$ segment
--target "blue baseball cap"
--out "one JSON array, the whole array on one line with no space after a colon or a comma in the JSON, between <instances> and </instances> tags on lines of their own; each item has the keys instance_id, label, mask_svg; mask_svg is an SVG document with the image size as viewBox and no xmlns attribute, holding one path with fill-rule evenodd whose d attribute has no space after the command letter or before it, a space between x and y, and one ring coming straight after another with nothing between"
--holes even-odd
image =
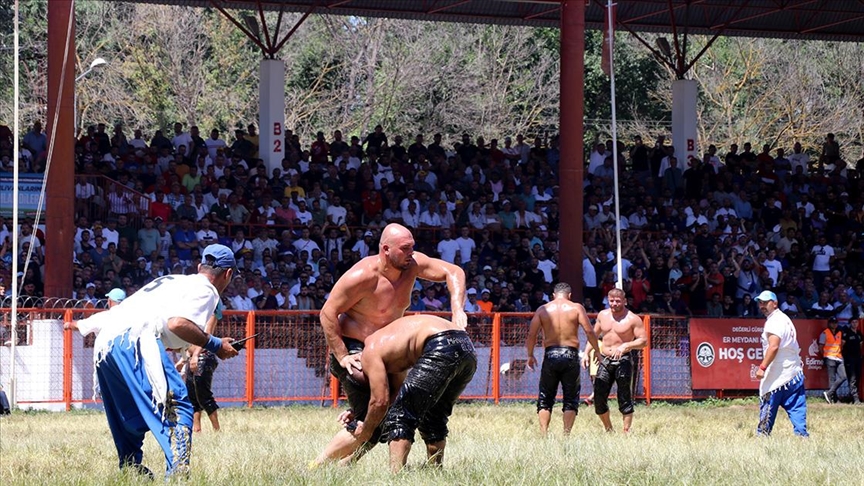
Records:
<instances>
[{"instance_id":1,"label":"blue baseball cap","mask_svg":"<svg viewBox=\"0 0 864 486\"><path fill-rule=\"evenodd\" d=\"M106 294L107 298L118 303L123 301L127 296L125 291L119 288L114 288Z\"/></svg>"},{"instance_id":2,"label":"blue baseball cap","mask_svg":"<svg viewBox=\"0 0 864 486\"><path fill-rule=\"evenodd\" d=\"M236 261L233 252L226 246L219 244L212 244L207 246L202 253L202 263L215 267L226 268L236 268Z\"/></svg>"},{"instance_id":3,"label":"blue baseball cap","mask_svg":"<svg viewBox=\"0 0 864 486\"><path fill-rule=\"evenodd\" d=\"M775 293L771 291L766 290L762 292L756 297L757 302L758 301L773 301L777 302L778 301L777 297Z\"/></svg>"}]
</instances>

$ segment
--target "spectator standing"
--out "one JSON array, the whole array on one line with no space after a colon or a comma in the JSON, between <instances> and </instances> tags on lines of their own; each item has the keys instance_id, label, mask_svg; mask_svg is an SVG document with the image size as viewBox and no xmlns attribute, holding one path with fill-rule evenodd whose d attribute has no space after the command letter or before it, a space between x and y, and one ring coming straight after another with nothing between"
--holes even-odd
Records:
<instances>
[{"instance_id":1,"label":"spectator standing","mask_svg":"<svg viewBox=\"0 0 864 486\"><path fill-rule=\"evenodd\" d=\"M843 346L841 350L849 387L852 397L853 404L861 404L860 396L861 392L859 389L861 384L862 354L862 344L864 344L864 337L859 329L860 319L857 316L849 321L849 329L843 332Z\"/></svg>"},{"instance_id":2,"label":"spectator standing","mask_svg":"<svg viewBox=\"0 0 864 486\"><path fill-rule=\"evenodd\" d=\"M442 232L442 237L437 246L437 253L441 259L449 263L454 264L456 259L457 254L461 251L461 247L458 241L453 239L449 229L444 229ZM460 263L464 261L460 259Z\"/></svg>"},{"instance_id":3,"label":"spectator standing","mask_svg":"<svg viewBox=\"0 0 864 486\"><path fill-rule=\"evenodd\" d=\"M838 399L836 392L840 386L847 378L843 363L842 348L843 333L837 329L837 319L831 316L827 322L826 328L819 337L819 344L822 350L823 360L828 374L829 382L829 389L822 394L828 403L836 403Z\"/></svg>"}]
</instances>

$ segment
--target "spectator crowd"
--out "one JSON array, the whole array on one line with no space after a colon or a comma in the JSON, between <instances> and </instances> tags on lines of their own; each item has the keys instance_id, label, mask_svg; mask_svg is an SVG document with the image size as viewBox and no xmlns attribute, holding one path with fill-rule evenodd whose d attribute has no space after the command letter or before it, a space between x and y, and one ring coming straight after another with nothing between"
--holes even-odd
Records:
<instances>
[{"instance_id":1,"label":"spectator crowd","mask_svg":"<svg viewBox=\"0 0 864 486\"><path fill-rule=\"evenodd\" d=\"M701 158L677 159L675 148L659 135L651 146L636 137L632 144L596 143L584 163L584 246L561 253L558 171L561 163L557 137L527 139L521 135L488 140L463 134L458 144L444 145L442 135L404 137L385 133L381 126L362 137L320 132L310 143L288 131L281 167L269 171L257 154L259 138L253 125L235 131L230 142L215 128L204 138L197 127L177 123L169 134L157 130L148 141L139 129L128 135L119 124L109 134L101 123L78 137L75 151L76 177L74 298L97 301L111 288L121 287L129 294L160 275L195 272L203 248L217 241L235 250L240 270L223 296L227 309L319 309L336 280L359 259L377 253L378 236L385 225L394 221L412 229L420 251L464 267L469 284L466 311L531 312L549 298L561 258L581 258L586 309L590 312L603 308L603 296L617 281L612 152L618 151L622 250L621 272L630 307L640 313L726 317L758 317L754 297L767 288L776 291L784 311L791 316L836 317L842 325L864 312L864 203L861 173L863 159L850 163L831 133L820 147L794 146L790 152L766 145L756 154L749 143L731 144L724 155L712 144ZM20 248L11 248L11 221L0 219L0 274L8 288L12 257L21 260L24 295L41 296L45 235L28 220L22 221ZM43 172L48 141L37 122L21 140L21 171ZM444 284L417 284L410 310L445 311L450 308ZM12 134L0 127L0 170L11 171Z\"/></svg>"}]
</instances>

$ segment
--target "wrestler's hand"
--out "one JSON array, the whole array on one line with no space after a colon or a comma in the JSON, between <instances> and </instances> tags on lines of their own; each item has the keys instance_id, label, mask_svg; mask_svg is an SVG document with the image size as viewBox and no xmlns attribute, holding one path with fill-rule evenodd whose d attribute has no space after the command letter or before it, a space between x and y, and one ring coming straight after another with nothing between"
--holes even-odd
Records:
<instances>
[{"instance_id":1,"label":"wrestler's hand","mask_svg":"<svg viewBox=\"0 0 864 486\"><path fill-rule=\"evenodd\" d=\"M533 355L528 357L527 363L526 365L529 370L533 371L535 366L536 366L536 360L534 356Z\"/></svg>"},{"instance_id":2,"label":"wrestler's hand","mask_svg":"<svg viewBox=\"0 0 864 486\"><path fill-rule=\"evenodd\" d=\"M583 369L588 369L590 362L591 358L590 353L584 353L581 359L581 365Z\"/></svg>"},{"instance_id":3,"label":"wrestler's hand","mask_svg":"<svg viewBox=\"0 0 864 486\"><path fill-rule=\"evenodd\" d=\"M234 338L228 337L222 337L222 346L216 354L220 359L227 359L232 358L238 355L239 351L230 344L234 341Z\"/></svg>"},{"instance_id":4,"label":"wrestler's hand","mask_svg":"<svg viewBox=\"0 0 864 486\"><path fill-rule=\"evenodd\" d=\"M190 371L194 374L197 373L198 369L198 356L194 353L189 359L188 363Z\"/></svg>"},{"instance_id":5,"label":"wrestler's hand","mask_svg":"<svg viewBox=\"0 0 864 486\"><path fill-rule=\"evenodd\" d=\"M626 344L621 344L621 345L615 348L611 357L614 361L620 359L623 354L627 352L627 348Z\"/></svg>"},{"instance_id":6,"label":"wrestler's hand","mask_svg":"<svg viewBox=\"0 0 864 486\"><path fill-rule=\"evenodd\" d=\"M78 330L78 324L77 320L73 320L68 322L64 322L64 329L77 330Z\"/></svg>"},{"instance_id":7,"label":"wrestler's hand","mask_svg":"<svg viewBox=\"0 0 864 486\"><path fill-rule=\"evenodd\" d=\"M363 421L358 421L356 429L352 433L355 439L361 442L367 442L371 437L372 433L374 429L367 431L364 425L365 425Z\"/></svg>"},{"instance_id":8,"label":"wrestler's hand","mask_svg":"<svg viewBox=\"0 0 864 486\"><path fill-rule=\"evenodd\" d=\"M764 378L765 372L764 370L758 369L756 373L756 378L760 379L760 380Z\"/></svg>"},{"instance_id":9,"label":"wrestler's hand","mask_svg":"<svg viewBox=\"0 0 864 486\"><path fill-rule=\"evenodd\" d=\"M353 409L349 409L344 411L338 416L337 420L343 427L347 427L354 419Z\"/></svg>"},{"instance_id":10,"label":"wrestler's hand","mask_svg":"<svg viewBox=\"0 0 864 486\"><path fill-rule=\"evenodd\" d=\"M350 354L345 356L339 360L339 365L350 372L350 368L352 367L358 371L362 371L361 357L362 353L358 353L354 354Z\"/></svg>"},{"instance_id":11,"label":"wrestler's hand","mask_svg":"<svg viewBox=\"0 0 864 486\"><path fill-rule=\"evenodd\" d=\"M464 311L452 312L452 323L459 327L458 328L463 330L467 328L468 321L467 320L467 316Z\"/></svg>"}]
</instances>

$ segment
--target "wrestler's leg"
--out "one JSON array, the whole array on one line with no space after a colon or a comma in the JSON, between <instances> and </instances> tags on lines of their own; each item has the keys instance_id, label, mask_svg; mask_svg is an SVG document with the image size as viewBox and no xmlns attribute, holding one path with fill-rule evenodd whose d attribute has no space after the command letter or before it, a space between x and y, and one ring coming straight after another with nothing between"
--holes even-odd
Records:
<instances>
[{"instance_id":1,"label":"wrestler's leg","mask_svg":"<svg viewBox=\"0 0 864 486\"><path fill-rule=\"evenodd\" d=\"M390 468L392 473L397 473L403 468L406 463L412 445L412 441L405 439L392 440L389 444L390 458Z\"/></svg>"},{"instance_id":2,"label":"wrestler's leg","mask_svg":"<svg viewBox=\"0 0 864 486\"><path fill-rule=\"evenodd\" d=\"M443 465L444 452L446 445L446 439L426 444L427 452L427 464L437 466L439 467Z\"/></svg>"},{"instance_id":3,"label":"wrestler's leg","mask_svg":"<svg viewBox=\"0 0 864 486\"><path fill-rule=\"evenodd\" d=\"M596 413L600 419L606 431L609 432L613 431L612 424L610 418L608 404L608 398L614 378L611 376L606 363L601 363L595 378L594 389L595 400L594 404Z\"/></svg>"}]
</instances>

